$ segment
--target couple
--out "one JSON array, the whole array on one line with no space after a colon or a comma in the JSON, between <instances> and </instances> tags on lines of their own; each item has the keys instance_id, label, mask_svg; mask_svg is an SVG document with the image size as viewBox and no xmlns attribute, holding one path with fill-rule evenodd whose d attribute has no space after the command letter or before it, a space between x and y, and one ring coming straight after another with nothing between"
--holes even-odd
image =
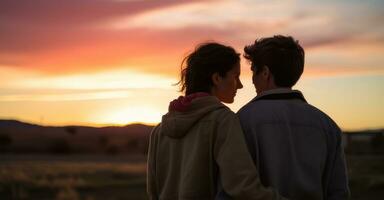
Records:
<instances>
[{"instance_id":1,"label":"couple","mask_svg":"<svg viewBox=\"0 0 384 200\"><path fill-rule=\"evenodd\" d=\"M244 48L244 57L251 62L253 84L256 88L257 96L247 104L236 114L222 103L233 103L237 90L243 87L240 81L240 55L231 47L215 43L207 43L199 46L183 60L184 67L181 73L181 89L186 94L170 103L168 113L162 117L162 122L151 132L148 160L147 188L150 199L171 200L193 200L228 199L260 200L288 198L298 200L347 199L349 192L343 150L341 144L341 131L333 120L316 108L307 103L301 92L291 89L299 79L303 71L304 63L304 50L292 37L276 36L257 40L251 45Z\"/></svg>"}]
</instances>

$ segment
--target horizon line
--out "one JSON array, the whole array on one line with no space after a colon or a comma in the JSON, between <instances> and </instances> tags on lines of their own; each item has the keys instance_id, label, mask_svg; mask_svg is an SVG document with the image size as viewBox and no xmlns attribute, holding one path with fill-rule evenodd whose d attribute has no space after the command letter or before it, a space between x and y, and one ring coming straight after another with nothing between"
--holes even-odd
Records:
<instances>
[{"instance_id":1,"label":"horizon line","mask_svg":"<svg viewBox=\"0 0 384 200\"><path fill-rule=\"evenodd\" d=\"M88 123L68 124L49 124L37 123L25 120L21 120L13 118L0 118L0 121L16 121L22 123L40 126L45 127L88 127L95 128L116 127L123 127L131 125L141 125L150 126L154 127L161 122L155 123L148 123L136 121L134 122L130 122L125 124L111 123L105 123L101 124L97 123ZM384 131L384 127L380 127L382 128L371 128L351 129L342 129L343 134L344 133L349 132L359 132L380 131Z\"/></svg>"},{"instance_id":2,"label":"horizon line","mask_svg":"<svg viewBox=\"0 0 384 200\"><path fill-rule=\"evenodd\" d=\"M131 125L140 125L151 126L155 126L159 123L149 123L136 121L134 122L129 122L125 124L113 123L87 123L89 122L81 123L71 123L57 124L51 123L47 124L34 122L26 120L22 120L14 118L0 118L0 121L16 121L21 123L35 125L45 127L87 127L96 128L115 127L123 127Z\"/></svg>"}]
</instances>

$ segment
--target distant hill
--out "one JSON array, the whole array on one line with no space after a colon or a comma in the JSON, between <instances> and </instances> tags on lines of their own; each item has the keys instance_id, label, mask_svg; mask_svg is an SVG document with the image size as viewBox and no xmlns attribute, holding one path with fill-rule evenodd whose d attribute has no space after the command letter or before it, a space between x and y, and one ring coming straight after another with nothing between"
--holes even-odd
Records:
<instances>
[{"instance_id":1,"label":"distant hill","mask_svg":"<svg viewBox=\"0 0 384 200\"><path fill-rule=\"evenodd\" d=\"M143 155L147 153L149 139L149 135L153 127L141 124L132 124L121 127L114 126L110 126L98 128L83 126L43 126L12 120L0 120L0 153L27 153L50 154L107 154L111 155L116 154L128 154ZM384 129L379 129L375 130L371 130L351 132L346 132L343 135L343 143L346 153L353 154L384 154Z\"/></svg>"},{"instance_id":2,"label":"distant hill","mask_svg":"<svg viewBox=\"0 0 384 200\"><path fill-rule=\"evenodd\" d=\"M0 120L0 127L4 128L8 127L12 128L13 127L27 127L38 126L38 125L22 122L15 120Z\"/></svg>"},{"instance_id":3,"label":"distant hill","mask_svg":"<svg viewBox=\"0 0 384 200\"><path fill-rule=\"evenodd\" d=\"M98 128L83 126L64 126L60 127L35 125L14 120L0 120L0 153L58 153L62 154L81 153L131 154L145 154L148 146L149 135L153 127L141 124L133 124L122 127L111 126Z\"/></svg>"}]
</instances>

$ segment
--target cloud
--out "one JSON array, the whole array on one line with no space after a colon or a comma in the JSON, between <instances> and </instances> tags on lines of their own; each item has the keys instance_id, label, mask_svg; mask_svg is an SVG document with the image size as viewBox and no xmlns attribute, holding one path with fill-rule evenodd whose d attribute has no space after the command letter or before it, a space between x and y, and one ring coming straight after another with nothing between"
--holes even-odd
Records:
<instances>
[{"instance_id":1,"label":"cloud","mask_svg":"<svg viewBox=\"0 0 384 200\"><path fill-rule=\"evenodd\" d=\"M182 58L200 42L212 40L232 45L241 53L244 46L252 42L257 38L271 36L277 34L292 35L301 42L308 53L317 48L323 48L324 52L330 51L337 45L354 45L355 49L362 46L379 51L377 46L384 46L384 29L379 25L384 17L379 11L368 6L345 6L345 2L338 4L312 2L307 4L289 1L228 1L125 1L84 0L54 1L44 0L16 2L7 0L0 3L0 26L1 30L0 41L0 65L37 70L51 74L74 73L86 73L98 70L100 71L115 68L129 68L146 72L167 74L173 76L179 73L179 66ZM363 16L354 14L369 10ZM352 19L356 23L347 23Z\"/></svg>"},{"instance_id":2,"label":"cloud","mask_svg":"<svg viewBox=\"0 0 384 200\"><path fill-rule=\"evenodd\" d=\"M176 80L163 76L155 74L147 74L132 70L116 70L116 69L105 71L82 74L62 75L64 74L56 75L48 75L36 73L27 73L23 71L20 73L21 70L5 70L0 67L0 74L8 74L5 78L5 85L1 83L0 89L3 89L2 94L6 94L7 87L9 91L22 89L23 91L29 89L34 90L43 88L48 91L56 89L69 91L82 89L80 90L111 89L146 89L159 89L170 88ZM141 81L143 80L151 80L149 81Z\"/></svg>"},{"instance_id":3,"label":"cloud","mask_svg":"<svg viewBox=\"0 0 384 200\"><path fill-rule=\"evenodd\" d=\"M13 77L5 81L7 85L1 84L0 91L0 102L51 101L78 101L91 100L114 99L134 98L136 94L153 94L160 95L165 92L176 92L177 87L172 85L176 80L156 75L150 75L132 71L122 70L116 71L78 75L64 75L46 76L42 74L33 74L23 73L18 75L10 74ZM0 67L0 73L4 73ZM143 80L151 80L149 81L141 81Z\"/></svg>"},{"instance_id":4,"label":"cloud","mask_svg":"<svg viewBox=\"0 0 384 200\"><path fill-rule=\"evenodd\" d=\"M118 1L96 0L70 0L62 1L40 0L29 1L29 0L18 1L8 0L2 0L0 3L0 25L2 33L0 39L1 45L0 52L33 52L48 48L53 45L60 46L71 46L91 35L97 33L97 27L101 24L106 23L117 18L131 16L140 13L158 9L169 6L173 6L192 2L187 0L148 1Z\"/></svg>"},{"instance_id":5,"label":"cloud","mask_svg":"<svg viewBox=\"0 0 384 200\"><path fill-rule=\"evenodd\" d=\"M212 39L220 41L225 41L234 36L235 32L232 30L225 30L215 29L208 27L186 27L174 31L164 30L158 30L156 31L140 28L116 31L102 30L97 30L75 33L71 36L67 34L49 35L45 38L41 38L42 43L36 43L36 48L45 48L44 50L28 52L13 53L0 54L0 62L4 65L11 65L37 69L50 73L59 73L100 70L110 68L123 67L130 67L145 71L162 72L167 73L175 69L179 69L179 64L184 54L190 50L200 42ZM20 52L24 48L21 43ZM49 42L59 40L58 42Z\"/></svg>"},{"instance_id":6,"label":"cloud","mask_svg":"<svg viewBox=\"0 0 384 200\"><path fill-rule=\"evenodd\" d=\"M40 0L28 1L30 0L20 0L16 1L10 0L2 0L0 3L0 16L3 20L2 21L12 22L15 27L19 25L26 25L30 27L43 28L48 25L52 26L51 28L59 28L62 26L68 27L91 26L100 21L105 21L119 17L132 15L155 9L191 2L191 0L177 0L155 1L124 1L102 0L70 0L62 1Z\"/></svg>"},{"instance_id":7,"label":"cloud","mask_svg":"<svg viewBox=\"0 0 384 200\"><path fill-rule=\"evenodd\" d=\"M29 1L0 1L0 26L2 33L0 37L0 65L4 65L16 67L34 69L50 73L61 73L96 70L119 66L129 67L133 65L137 68L148 68L149 64L161 65L157 71L162 71L166 65L176 66L178 62L171 62L175 57L170 59L169 55L173 55L181 50L184 43L191 44L191 40L186 42L185 38L193 38L197 35L187 35L183 37L185 29L177 32L157 31L140 28L124 30L114 30L106 26L111 21L166 7L170 7L182 4L195 3L199 1L176 0L160 1L108 1L100 0L92 1L88 0L50 1L37 0L33 2ZM202 35L208 31L201 31ZM213 29L212 33L218 32Z\"/></svg>"}]
</instances>

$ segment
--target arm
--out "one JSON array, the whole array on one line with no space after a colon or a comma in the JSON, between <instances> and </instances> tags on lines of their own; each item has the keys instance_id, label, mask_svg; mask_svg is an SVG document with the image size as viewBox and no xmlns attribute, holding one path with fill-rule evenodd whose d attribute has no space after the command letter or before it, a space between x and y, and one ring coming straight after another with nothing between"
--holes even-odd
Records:
<instances>
[{"instance_id":1,"label":"arm","mask_svg":"<svg viewBox=\"0 0 384 200\"><path fill-rule=\"evenodd\" d=\"M347 173L344 152L341 143L341 130L337 126L333 129L336 130L336 131L334 136L336 140L336 144L334 148L334 151L329 151L333 153L331 153L331 158L329 158L333 161L330 168L330 174L328 186L326 195L327 199L332 200L348 199L349 195L349 191Z\"/></svg>"},{"instance_id":2,"label":"arm","mask_svg":"<svg viewBox=\"0 0 384 200\"><path fill-rule=\"evenodd\" d=\"M215 144L214 153L215 159L219 167L219 175L221 179L223 188L226 193L235 199L257 200L278 199L283 199L276 192L269 188L266 188L261 184L259 176L247 149L241 127L238 119L234 113L231 113L222 118L218 126L217 138Z\"/></svg>"},{"instance_id":3,"label":"arm","mask_svg":"<svg viewBox=\"0 0 384 200\"><path fill-rule=\"evenodd\" d=\"M147 193L149 197L150 200L154 200L158 199L158 196L156 182L156 170L155 172L156 166L156 142L156 131L157 127L155 127L151 133L150 136L149 146L147 164Z\"/></svg>"}]
</instances>

